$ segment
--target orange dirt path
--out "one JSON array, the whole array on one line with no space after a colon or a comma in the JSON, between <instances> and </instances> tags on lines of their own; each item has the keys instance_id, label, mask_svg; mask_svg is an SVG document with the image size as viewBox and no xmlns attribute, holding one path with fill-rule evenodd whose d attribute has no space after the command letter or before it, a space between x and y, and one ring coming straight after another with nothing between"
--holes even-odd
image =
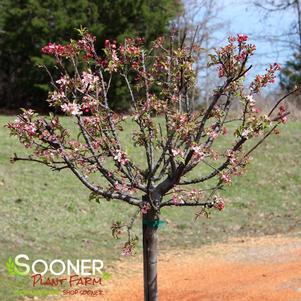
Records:
<instances>
[{"instance_id":1,"label":"orange dirt path","mask_svg":"<svg viewBox=\"0 0 301 301\"><path fill-rule=\"evenodd\" d=\"M159 301L267 301L301 301L301 239L297 237L270 237L234 240L230 243L205 246L199 249L180 251L161 251L159 258ZM139 262L141 256L134 259L123 259L118 265L118 269L112 272L113 279L104 285L104 295L92 298L74 297L65 297L59 301L91 301L143 301L142 263Z\"/></svg>"}]
</instances>

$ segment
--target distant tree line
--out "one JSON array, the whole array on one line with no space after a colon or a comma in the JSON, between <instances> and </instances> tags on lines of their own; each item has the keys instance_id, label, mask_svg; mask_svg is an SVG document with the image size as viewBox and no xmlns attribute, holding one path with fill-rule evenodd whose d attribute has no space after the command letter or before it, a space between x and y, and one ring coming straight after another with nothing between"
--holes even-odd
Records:
<instances>
[{"instance_id":1,"label":"distant tree line","mask_svg":"<svg viewBox=\"0 0 301 301\"><path fill-rule=\"evenodd\" d=\"M41 47L52 41L64 43L77 36L76 28L86 27L97 37L97 46L99 51L103 48L106 39L112 40L123 41L125 37L142 37L148 42L165 33L169 28L170 22L182 11L182 2L178 0L92 0L74 0L70 1L56 0L2 0L0 4L0 108L13 109L30 106L40 110L46 110L47 106L45 101L49 90L47 72L41 72L38 67L44 64L54 69L54 60L47 55L41 55ZM125 97L123 83L117 80L113 80L114 89L110 98L115 100L109 105L114 109L123 110L127 108L128 99Z\"/></svg>"}]
</instances>

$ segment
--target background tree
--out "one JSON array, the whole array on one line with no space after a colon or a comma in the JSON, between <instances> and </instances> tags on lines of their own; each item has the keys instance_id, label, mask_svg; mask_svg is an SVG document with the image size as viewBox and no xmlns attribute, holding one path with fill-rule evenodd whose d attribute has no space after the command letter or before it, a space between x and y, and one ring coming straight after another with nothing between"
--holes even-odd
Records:
<instances>
[{"instance_id":1,"label":"background tree","mask_svg":"<svg viewBox=\"0 0 301 301\"><path fill-rule=\"evenodd\" d=\"M97 49L104 47L105 39L121 41L126 37L137 36L143 37L148 41L165 32L171 19L181 10L181 1L167 0L162 1L156 0L119 0L113 1L105 0L101 1L81 0L67 1L57 0L53 1L29 0L24 1L12 0L3 0L0 5L0 107L15 108L32 106L42 109L46 109L48 105L45 101L49 87L46 76L42 76L36 65L48 65L53 72L54 61L46 56L41 57L40 49L46 42L55 40L62 43L76 37L75 27L88 26L97 38ZM111 106L117 109L123 109L128 105L124 95L123 89L118 81L113 80L113 84L116 88L111 91Z\"/></svg>"},{"instance_id":2,"label":"background tree","mask_svg":"<svg viewBox=\"0 0 301 301\"><path fill-rule=\"evenodd\" d=\"M281 79L281 83L280 81L281 87L285 90L291 90L297 85L301 85L301 53L299 54L295 53L293 59L287 62L282 70L280 77Z\"/></svg>"},{"instance_id":3,"label":"background tree","mask_svg":"<svg viewBox=\"0 0 301 301\"><path fill-rule=\"evenodd\" d=\"M290 52L292 56L291 59L288 59L284 67L281 71L280 76L280 86L282 90L286 92L292 90L296 85L300 85L301 81L301 68L300 70L301 62L301 4L300 0L266 0L264 1L254 1L255 5L260 8L266 13L266 18L270 14L283 12L287 11L291 11L291 26L288 28L283 28L283 31L278 33L274 35L270 35L268 39L272 42L278 41L282 46ZM289 98L296 106L301 107L301 96L299 93L299 97Z\"/></svg>"},{"instance_id":4,"label":"background tree","mask_svg":"<svg viewBox=\"0 0 301 301\"><path fill-rule=\"evenodd\" d=\"M276 40L278 41L287 47L292 48L296 50L300 50L301 46L301 5L300 0L265 0L263 1L254 1L254 4L265 12L266 19L270 14L277 13L285 11L291 11L292 13L291 24L290 28L283 28L283 32L278 32L265 38L272 40Z\"/></svg>"},{"instance_id":5,"label":"background tree","mask_svg":"<svg viewBox=\"0 0 301 301\"><path fill-rule=\"evenodd\" d=\"M173 26L176 30L179 45L183 40L192 42L192 41L204 49L198 53L198 57L195 64L196 76L198 83L194 88L201 88L201 90L195 89L192 93L193 104L194 108L204 103L209 104L210 91L217 85L215 71L212 72L208 66L209 53L217 43L216 33L222 29L225 24L219 21L219 12L221 8L216 0L186 0L184 3L184 8L182 13L177 16L173 22Z\"/></svg>"},{"instance_id":6,"label":"background tree","mask_svg":"<svg viewBox=\"0 0 301 301\"><path fill-rule=\"evenodd\" d=\"M196 84L195 62L198 58L199 47L191 43L176 46L178 41L172 36L166 40L159 38L154 42L149 50L143 47L141 39L127 39L119 45L107 41L103 52L96 52L95 37L82 30L81 39L66 45L50 43L41 50L45 53L54 57L60 78L50 77L53 89L48 98L49 105L62 110L76 123L78 132L70 131L62 125L58 116L52 114L43 118L29 109L7 126L32 153L29 157L13 156L12 161L24 160L41 163L55 170L69 169L91 192L91 198L99 201L115 199L136 207L137 211L129 224L114 223L111 229L116 238L125 227L128 238L123 250L124 255L132 255L137 239L131 232L133 224L141 212L143 233L144 283L145 301L158 301L157 276L158 228L161 224L160 213L162 208L191 206L199 208L197 215L209 215L211 209L223 210L224 202L218 192L231 182L232 176L241 176L250 158L250 154L272 134L280 123L285 121L288 113L282 104L276 113L277 106L286 98L281 98L266 115L257 110L254 95L275 79L275 73L280 67L276 64L270 65L265 74L256 76L247 89L243 83L251 67L246 63L255 50L255 45L247 43L248 38L245 34L229 38L228 44L211 55L211 65L218 68L218 76L224 83L214 90L210 104L203 110L193 112L193 100L191 92ZM109 92L113 75L119 77L126 84L132 107L132 113L126 117L115 113L109 107ZM230 143L222 149L215 142L228 131L227 124L235 122L235 131ZM239 119L234 121L228 117L229 108L239 99L243 104ZM133 124L132 137L122 137L123 128L129 124ZM136 151L144 154L144 164L140 165L135 159ZM135 153L130 153L123 140L132 141ZM203 189L194 189L193 184L204 183ZM192 173L199 167L196 178ZM133 81L129 76L135 75Z\"/></svg>"}]
</instances>

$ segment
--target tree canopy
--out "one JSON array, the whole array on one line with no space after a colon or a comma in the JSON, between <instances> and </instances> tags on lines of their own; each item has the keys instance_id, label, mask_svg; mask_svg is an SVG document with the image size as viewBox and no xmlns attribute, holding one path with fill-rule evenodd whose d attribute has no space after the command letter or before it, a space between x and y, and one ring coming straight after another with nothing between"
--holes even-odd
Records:
<instances>
[{"instance_id":1,"label":"tree canopy","mask_svg":"<svg viewBox=\"0 0 301 301\"><path fill-rule=\"evenodd\" d=\"M286 63L281 72L281 79L280 83L283 90L289 91L292 90L295 86L296 85L300 85L301 83L301 54L299 53L295 53L292 59L286 62Z\"/></svg>"}]
</instances>

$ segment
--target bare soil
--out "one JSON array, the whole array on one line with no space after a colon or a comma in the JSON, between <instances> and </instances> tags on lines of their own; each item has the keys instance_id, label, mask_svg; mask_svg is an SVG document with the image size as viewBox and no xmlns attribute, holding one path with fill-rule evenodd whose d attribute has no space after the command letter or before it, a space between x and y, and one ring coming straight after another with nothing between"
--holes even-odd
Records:
<instances>
[{"instance_id":1,"label":"bare soil","mask_svg":"<svg viewBox=\"0 0 301 301\"><path fill-rule=\"evenodd\" d=\"M263 301L301 301L301 238L297 236L293 237L273 236L266 236L261 238L236 239L224 244L207 245L199 249L176 251L161 251L159 258L159 301ZM92 298L76 297L66 297L58 301L143 301L142 263L140 255L132 259L122 258L117 267L112 273L113 279L104 284L104 295Z\"/></svg>"}]
</instances>

